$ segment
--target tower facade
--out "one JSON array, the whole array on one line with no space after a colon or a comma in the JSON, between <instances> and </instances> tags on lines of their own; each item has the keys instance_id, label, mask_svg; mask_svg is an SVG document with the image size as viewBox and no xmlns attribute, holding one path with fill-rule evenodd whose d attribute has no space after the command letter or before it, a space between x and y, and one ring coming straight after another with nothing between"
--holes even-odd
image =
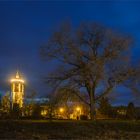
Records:
<instances>
[{"instance_id":1,"label":"tower facade","mask_svg":"<svg viewBox=\"0 0 140 140\"><path fill-rule=\"evenodd\" d=\"M24 81L19 74L18 70L15 77L16 78L11 79L11 94L12 108L14 104L18 104L20 108L23 107L24 92Z\"/></svg>"}]
</instances>

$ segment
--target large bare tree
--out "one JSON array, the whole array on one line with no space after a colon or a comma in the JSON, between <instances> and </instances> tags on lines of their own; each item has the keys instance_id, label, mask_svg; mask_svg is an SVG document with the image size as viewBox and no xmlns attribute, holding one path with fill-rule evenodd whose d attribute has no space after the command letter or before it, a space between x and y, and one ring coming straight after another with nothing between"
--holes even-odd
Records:
<instances>
[{"instance_id":1,"label":"large bare tree","mask_svg":"<svg viewBox=\"0 0 140 140\"><path fill-rule=\"evenodd\" d=\"M71 28L70 24L64 24L56 31L52 35L49 39L46 45L41 47L41 56L45 59L49 61L55 59L57 63L57 68L46 77L47 82L53 85L70 87L71 89L82 90L86 89L87 94L89 95L89 102L85 101L90 107L90 113L91 119L95 119L95 103L103 97L110 93L120 85L125 86L129 86L133 78L136 73L135 68L132 67L129 53L132 47L131 40L128 36L123 35L113 31L98 24L84 24L75 29ZM78 96L84 101L80 94Z\"/></svg>"}]
</instances>

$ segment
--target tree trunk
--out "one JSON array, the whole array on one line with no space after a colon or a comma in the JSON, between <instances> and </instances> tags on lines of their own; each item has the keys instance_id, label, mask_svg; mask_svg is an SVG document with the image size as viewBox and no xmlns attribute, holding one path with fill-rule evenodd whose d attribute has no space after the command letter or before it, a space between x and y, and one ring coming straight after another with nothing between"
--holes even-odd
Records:
<instances>
[{"instance_id":1,"label":"tree trunk","mask_svg":"<svg viewBox=\"0 0 140 140\"><path fill-rule=\"evenodd\" d=\"M91 120L95 120L96 119L96 115L95 104L94 91L92 90L90 90L90 118Z\"/></svg>"}]
</instances>

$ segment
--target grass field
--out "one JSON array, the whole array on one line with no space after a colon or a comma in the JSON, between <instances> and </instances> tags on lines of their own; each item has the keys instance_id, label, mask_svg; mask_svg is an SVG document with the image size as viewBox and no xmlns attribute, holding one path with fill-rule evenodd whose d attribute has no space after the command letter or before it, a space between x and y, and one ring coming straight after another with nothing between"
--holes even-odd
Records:
<instances>
[{"instance_id":1,"label":"grass field","mask_svg":"<svg viewBox=\"0 0 140 140\"><path fill-rule=\"evenodd\" d=\"M3 140L3 139L8 140L37 140L42 140L53 139L51 140L60 139L58 140L63 139L67 140L71 139L76 140L140 140L140 122L130 121L107 121L105 120L95 121L53 121L51 122L43 120L25 120L19 121L14 120L5 121L7 120L2 121L1 119L0 124L0 139Z\"/></svg>"}]
</instances>

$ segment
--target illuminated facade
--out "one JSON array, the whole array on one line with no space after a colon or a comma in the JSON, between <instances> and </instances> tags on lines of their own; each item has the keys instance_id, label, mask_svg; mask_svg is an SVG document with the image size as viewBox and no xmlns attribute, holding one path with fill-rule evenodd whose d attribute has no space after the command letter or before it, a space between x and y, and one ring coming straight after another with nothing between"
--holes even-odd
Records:
<instances>
[{"instance_id":1,"label":"illuminated facade","mask_svg":"<svg viewBox=\"0 0 140 140\"><path fill-rule=\"evenodd\" d=\"M16 78L11 79L11 94L12 108L14 104L18 104L20 108L23 107L24 92L24 81L20 76L18 70L15 77Z\"/></svg>"}]
</instances>

